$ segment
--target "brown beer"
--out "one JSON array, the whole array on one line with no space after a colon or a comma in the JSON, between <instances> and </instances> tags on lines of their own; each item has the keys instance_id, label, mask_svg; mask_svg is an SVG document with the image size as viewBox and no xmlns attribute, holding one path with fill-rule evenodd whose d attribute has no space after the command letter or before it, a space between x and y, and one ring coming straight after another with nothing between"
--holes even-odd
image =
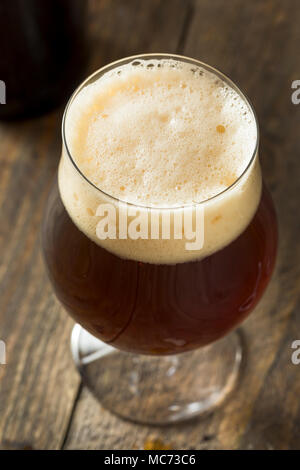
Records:
<instances>
[{"instance_id":1,"label":"brown beer","mask_svg":"<svg viewBox=\"0 0 300 470\"><path fill-rule=\"evenodd\" d=\"M152 354L166 354L177 353L205 345L220 338L242 321L252 310L259 300L270 278L274 266L277 244L277 232L275 212L268 191L264 190L255 216L244 232L234 241L223 249L201 261L195 261L173 265L157 265L122 259L110 253L90 240L72 222L61 201L56 184L50 196L44 221L43 236L43 247L49 274L57 296L72 317L95 336L119 348L137 353Z\"/></svg>"}]
</instances>

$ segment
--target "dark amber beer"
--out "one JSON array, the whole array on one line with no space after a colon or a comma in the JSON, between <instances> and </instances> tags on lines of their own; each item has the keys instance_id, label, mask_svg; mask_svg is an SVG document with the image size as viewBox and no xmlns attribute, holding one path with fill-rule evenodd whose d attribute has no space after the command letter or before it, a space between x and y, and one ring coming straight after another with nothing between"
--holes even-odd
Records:
<instances>
[{"instance_id":1,"label":"dark amber beer","mask_svg":"<svg viewBox=\"0 0 300 470\"><path fill-rule=\"evenodd\" d=\"M194 349L216 341L238 325L253 309L261 297L270 279L275 260L277 244L276 216L270 196L263 186L257 152L257 125L251 106L231 82L208 67L191 65L187 59L161 59L155 60L127 60L102 70L82 85L70 101L64 117L64 143L58 178L50 195L43 224L43 246L47 268L57 296L71 316L87 330L100 339L122 350L149 355L169 355ZM160 215L167 207L173 217L187 206L194 218L198 205L203 209L204 240L200 249L187 250L184 239L146 239L142 237L135 239L100 239L97 235L97 225L100 219L98 209L101 204L110 204L119 214L124 211L123 202L148 214L152 209Z\"/></svg>"},{"instance_id":2,"label":"dark amber beer","mask_svg":"<svg viewBox=\"0 0 300 470\"><path fill-rule=\"evenodd\" d=\"M75 226L62 204L56 184L50 197L44 223L43 238L44 251L50 277L58 298L73 318L94 335L118 348L137 353L152 354L172 354L203 346L220 338L242 321L252 310L259 300L270 278L274 265L277 243L276 219L270 195L264 190L256 213L246 230L235 240L226 247L202 260L170 265L158 265L123 259L112 254L92 241Z\"/></svg>"}]
</instances>

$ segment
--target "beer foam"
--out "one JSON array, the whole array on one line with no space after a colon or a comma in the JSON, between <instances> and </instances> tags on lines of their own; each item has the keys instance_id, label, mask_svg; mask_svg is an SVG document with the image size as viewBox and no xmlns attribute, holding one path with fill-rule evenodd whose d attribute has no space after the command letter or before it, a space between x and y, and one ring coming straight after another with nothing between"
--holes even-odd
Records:
<instances>
[{"instance_id":1,"label":"beer foam","mask_svg":"<svg viewBox=\"0 0 300 470\"><path fill-rule=\"evenodd\" d=\"M152 60L136 60L114 68L80 90L69 106L65 121L65 133L68 149L75 163L82 173L95 187L89 184L76 170L64 148L59 171L59 186L63 202L69 214L80 230L94 241L116 254L125 258L156 263L177 263L206 256L218 250L232 241L245 229L254 214L260 200L261 178L257 156L245 173L256 147L257 135L256 122L248 103L227 83L214 73L202 67L179 60L168 59ZM170 208L174 212L183 211L182 206L188 206L194 218L197 204L202 204L204 211L204 245L200 251L188 251L185 247L186 240L99 240L96 234L96 226L99 219L96 214L97 206L102 203L113 203L118 212L125 210L122 200L137 206L146 213L151 207L161 214L164 208Z\"/></svg>"}]
</instances>

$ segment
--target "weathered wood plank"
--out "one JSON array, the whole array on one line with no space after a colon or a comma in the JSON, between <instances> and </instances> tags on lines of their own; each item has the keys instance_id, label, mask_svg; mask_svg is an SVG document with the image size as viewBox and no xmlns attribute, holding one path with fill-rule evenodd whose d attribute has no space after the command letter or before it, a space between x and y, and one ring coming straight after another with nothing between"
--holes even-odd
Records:
<instances>
[{"instance_id":1,"label":"weathered wood plank","mask_svg":"<svg viewBox=\"0 0 300 470\"><path fill-rule=\"evenodd\" d=\"M246 329L254 356L249 356L249 362L254 361L247 380L253 376L253 384L244 389L250 397L248 403L243 400L238 405L249 415L245 422L236 413L230 413L230 427L224 422L222 426L224 445L229 447L278 448L300 448L300 439L297 435L299 406L296 396L299 392L300 380L299 371L290 362L292 340L297 338L300 326L297 311L299 300L299 251L297 245L299 225L296 215L298 203L300 167L297 157L299 146L300 108L291 104L291 82L300 76L300 65L297 59L300 36L299 26L300 10L297 0L289 0L283 3L276 0L257 1L245 3L235 0L227 3L226 12L222 1L217 0L213 2L198 2L199 8L206 20L205 38L210 38L211 48L205 48L205 41L197 33L201 24L194 21L186 50L189 55L195 55L219 67L241 85L253 102L259 118L261 134L260 152L265 179L274 197L278 213L280 233L280 247L277 272L272 287L277 293L272 300L272 305L267 304L263 315L265 326L255 322L255 316L249 319ZM234 422L240 429L234 433L229 432ZM213 25L213 17L223 18ZM207 6L202 12L203 3ZM261 337L261 327L264 333Z\"/></svg>"},{"instance_id":2,"label":"weathered wood plank","mask_svg":"<svg viewBox=\"0 0 300 470\"><path fill-rule=\"evenodd\" d=\"M21 123L0 126L0 153L1 167L0 178L1 192L0 196L1 212L0 235L0 338L7 343L7 366L0 365L0 448L60 448L64 441L80 381L73 364L69 350L69 338L72 322L62 310L55 298L44 270L39 247L39 229L44 206L57 166L61 146L60 131L62 109L43 118ZM123 56L144 51L171 51L177 48L185 17L186 5L179 0L128 0L92 0L89 21L91 48L91 70Z\"/></svg>"},{"instance_id":3,"label":"weathered wood plank","mask_svg":"<svg viewBox=\"0 0 300 470\"><path fill-rule=\"evenodd\" d=\"M39 230L42 213L51 182L55 172L60 151L59 122L62 113L58 111L38 120L6 125L1 124L1 162L5 170L0 173L1 184L0 281L0 336L7 344L7 364L0 367L0 448L59 448L63 440L76 394L79 381L72 367L72 362L67 351L71 322L67 320L51 291L41 258L39 239Z\"/></svg>"},{"instance_id":4,"label":"weathered wood plank","mask_svg":"<svg viewBox=\"0 0 300 470\"><path fill-rule=\"evenodd\" d=\"M300 320L297 314L299 308L300 260L298 208L300 188L300 166L298 161L299 149L300 108L291 104L291 81L300 77L300 65L298 59L300 8L298 1L258 0L247 2L240 0L197 0L190 23L185 32L185 43L181 40L181 49L185 54L205 61L223 70L248 93L257 111L261 129L261 157L266 181L272 192L278 212L280 231L280 247L276 273L263 300L244 326L247 349L247 360L242 380L233 397L219 410L205 419L166 428L139 426L122 421L101 408L100 404L84 389L78 402L65 448L117 449L143 448L148 438L159 438L176 449L225 448L300 448L299 411L300 368L291 364L291 342L299 337ZM165 46L161 43L160 51Z\"/></svg>"},{"instance_id":5,"label":"weathered wood plank","mask_svg":"<svg viewBox=\"0 0 300 470\"><path fill-rule=\"evenodd\" d=\"M186 18L190 10L191 0L145 0L141 1L137 0L103 0L99 2L91 0L90 19L91 46L93 51L91 65L91 70L95 70L104 64L131 55L149 52L175 52L179 45Z\"/></svg>"}]
</instances>

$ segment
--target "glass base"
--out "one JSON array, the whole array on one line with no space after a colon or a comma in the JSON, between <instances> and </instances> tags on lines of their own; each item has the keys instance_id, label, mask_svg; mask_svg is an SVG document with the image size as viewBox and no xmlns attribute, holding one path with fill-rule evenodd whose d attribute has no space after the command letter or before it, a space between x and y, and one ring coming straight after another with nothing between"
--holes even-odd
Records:
<instances>
[{"instance_id":1,"label":"glass base","mask_svg":"<svg viewBox=\"0 0 300 470\"><path fill-rule=\"evenodd\" d=\"M85 384L102 404L106 408L125 419L138 423L162 425L185 420L211 412L225 400L235 387L241 367L242 357L242 340L241 333L237 330L219 341L200 349L176 355L164 356L152 356L138 355L121 351L110 346L97 339L77 324L73 328L71 340L71 347L74 360Z\"/></svg>"}]
</instances>

